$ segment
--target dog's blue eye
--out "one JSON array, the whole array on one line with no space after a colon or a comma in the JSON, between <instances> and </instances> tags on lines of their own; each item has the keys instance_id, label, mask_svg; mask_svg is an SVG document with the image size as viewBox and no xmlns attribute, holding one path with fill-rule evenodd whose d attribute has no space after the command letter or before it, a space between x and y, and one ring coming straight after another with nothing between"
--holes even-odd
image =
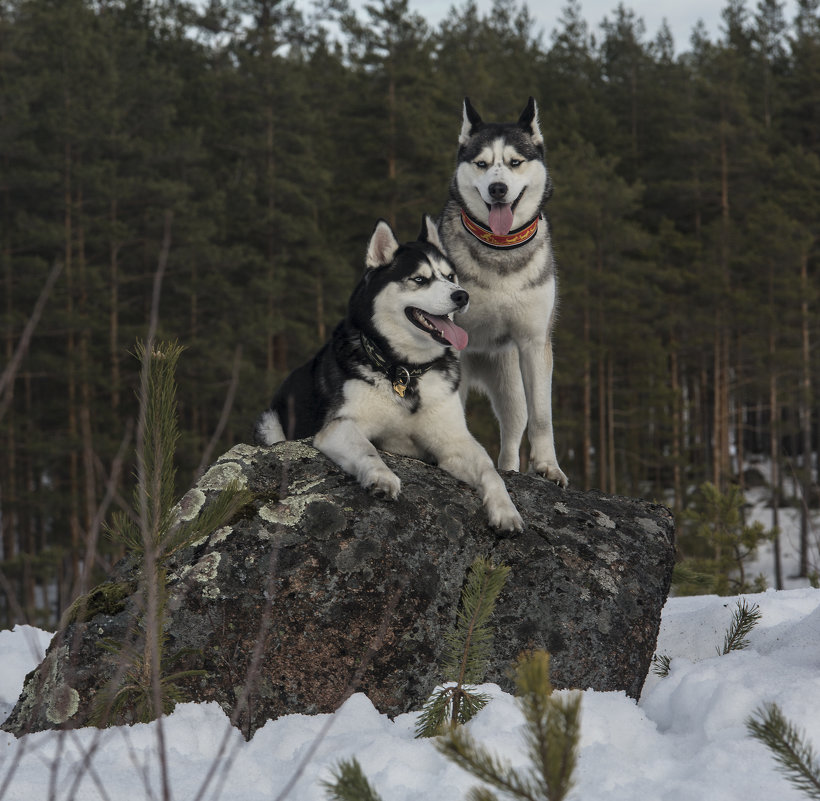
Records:
<instances>
[{"instance_id":1,"label":"dog's blue eye","mask_svg":"<svg viewBox=\"0 0 820 801\"><path fill-rule=\"evenodd\" d=\"M510 166L514 168L520 166L523 162L523 160L516 159L512 159L510 162Z\"/></svg>"},{"instance_id":2,"label":"dog's blue eye","mask_svg":"<svg viewBox=\"0 0 820 801\"><path fill-rule=\"evenodd\" d=\"M418 284L424 284L429 280L422 276L415 276L411 279Z\"/></svg>"},{"instance_id":3,"label":"dog's blue eye","mask_svg":"<svg viewBox=\"0 0 820 801\"><path fill-rule=\"evenodd\" d=\"M475 162L476 166L482 169L486 168L487 166L487 162L482 160Z\"/></svg>"}]
</instances>

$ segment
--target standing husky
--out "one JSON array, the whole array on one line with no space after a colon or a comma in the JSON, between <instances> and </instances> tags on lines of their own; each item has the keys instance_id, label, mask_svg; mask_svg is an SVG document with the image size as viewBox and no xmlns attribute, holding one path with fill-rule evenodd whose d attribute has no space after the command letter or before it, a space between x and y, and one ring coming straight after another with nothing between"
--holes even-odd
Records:
<instances>
[{"instance_id":1,"label":"standing husky","mask_svg":"<svg viewBox=\"0 0 820 801\"><path fill-rule=\"evenodd\" d=\"M445 256L433 221L425 216L418 241L400 245L387 222L378 221L367 248L365 274L351 296L346 317L336 328L331 339L310 362L297 369L283 382L270 407L256 422L255 440L267 446L282 440L314 436L313 445L373 492L396 499L401 481L380 458L375 446L394 453L435 461L440 467L479 491L493 528L523 530L523 523L487 453L468 431L458 392L460 365L452 349L461 350L467 345L467 333L450 319L453 312L462 312L468 307L469 294L458 286L455 270Z\"/></svg>"},{"instance_id":2,"label":"standing husky","mask_svg":"<svg viewBox=\"0 0 820 801\"><path fill-rule=\"evenodd\" d=\"M465 97L456 171L451 183L450 197L438 224L445 248L471 298L470 309L459 319L469 334L469 346L462 356L464 379L460 391L464 400L471 385L487 393L501 428L499 469L518 470L519 450L525 427L528 431L531 469L566 487L569 481L558 465L554 444L551 405L552 361L551 333L556 305L556 277L548 223L540 211L553 192L545 163L544 148L535 101L531 96L517 123L485 123Z\"/></svg>"}]
</instances>

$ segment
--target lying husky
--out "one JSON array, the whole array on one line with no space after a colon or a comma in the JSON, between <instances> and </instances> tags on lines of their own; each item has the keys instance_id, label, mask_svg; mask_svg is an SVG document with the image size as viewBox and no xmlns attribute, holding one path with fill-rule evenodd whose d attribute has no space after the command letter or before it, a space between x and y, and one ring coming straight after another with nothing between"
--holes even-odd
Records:
<instances>
[{"instance_id":1,"label":"lying husky","mask_svg":"<svg viewBox=\"0 0 820 801\"><path fill-rule=\"evenodd\" d=\"M471 386L488 394L501 429L499 469L519 470L519 450L525 427L528 431L531 469L566 487L569 481L558 465L555 451L551 408L552 352L551 337L556 301L556 277L548 223L540 210L553 192L544 157L544 147L535 101L531 97L517 123L484 123L466 97L455 172L451 183L450 198L439 221L440 234L448 254L471 298L470 307L459 320L469 335L469 346L462 356L463 378L460 392L464 399Z\"/></svg>"},{"instance_id":2,"label":"lying husky","mask_svg":"<svg viewBox=\"0 0 820 801\"><path fill-rule=\"evenodd\" d=\"M373 492L396 498L400 490L400 479L383 462L375 448L436 462L440 467L479 491L493 528L523 530L523 523L487 453L468 431L458 391L461 370L455 351L467 346L467 333L450 319L454 312L464 312L470 299L467 292L459 287L453 266L444 255L434 223L426 216L418 241L400 245L387 222L378 222L367 247L365 274L351 296L346 318L337 326L331 339L310 362L297 369L283 382L270 407L257 421L255 435L258 443L270 445L278 441L312 436L316 447Z\"/></svg>"}]
</instances>

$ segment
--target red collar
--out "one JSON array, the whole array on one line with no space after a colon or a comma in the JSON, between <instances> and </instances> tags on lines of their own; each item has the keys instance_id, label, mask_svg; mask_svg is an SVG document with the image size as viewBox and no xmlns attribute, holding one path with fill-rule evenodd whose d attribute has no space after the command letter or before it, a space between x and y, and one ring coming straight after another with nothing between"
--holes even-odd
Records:
<instances>
[{"instance_id":1,"label":"red collar","mask_svg":"<svg viewBox=\"0 0 820 801\"><path fill-rule=\"evenodd\" d=\"M534 237L537 232L540 215L536 216L532 221L520 228L513 231L506 235L497 235L470 217L465 210L461 208L461 217L464 228L483 243L493 248L504 249L517 247L524 244Z\"/></svg>"}]
</instances>

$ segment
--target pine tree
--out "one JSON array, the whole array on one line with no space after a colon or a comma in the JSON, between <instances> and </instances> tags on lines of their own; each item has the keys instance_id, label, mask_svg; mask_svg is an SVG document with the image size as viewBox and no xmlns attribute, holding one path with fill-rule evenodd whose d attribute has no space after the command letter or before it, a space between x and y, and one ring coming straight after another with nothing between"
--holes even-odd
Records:
<instances>
[{"instance_id":1,"label":"pine tree","mask_svg":"<svg viewBox=\"0 0 820 801\"><path fill-rule=\"evenodd\" d=\"M711 576L711 592L726 595L765 589L765 581L760 577L750 580L746 575L745 561L754 555L758 546L764 539L771 538L772 532L767 532L759 521L748 525L743 518L744 495L736 485L731 485L725 493L721 493L713 484L707 482L700 487L691 507L684 515L684 528L680 540L680 547L686 558L685 564L696 573ZM684 594L699 594L703 592L703 586L687 584L678 585L678 591Z\"/></svg>"}]
</instances>

